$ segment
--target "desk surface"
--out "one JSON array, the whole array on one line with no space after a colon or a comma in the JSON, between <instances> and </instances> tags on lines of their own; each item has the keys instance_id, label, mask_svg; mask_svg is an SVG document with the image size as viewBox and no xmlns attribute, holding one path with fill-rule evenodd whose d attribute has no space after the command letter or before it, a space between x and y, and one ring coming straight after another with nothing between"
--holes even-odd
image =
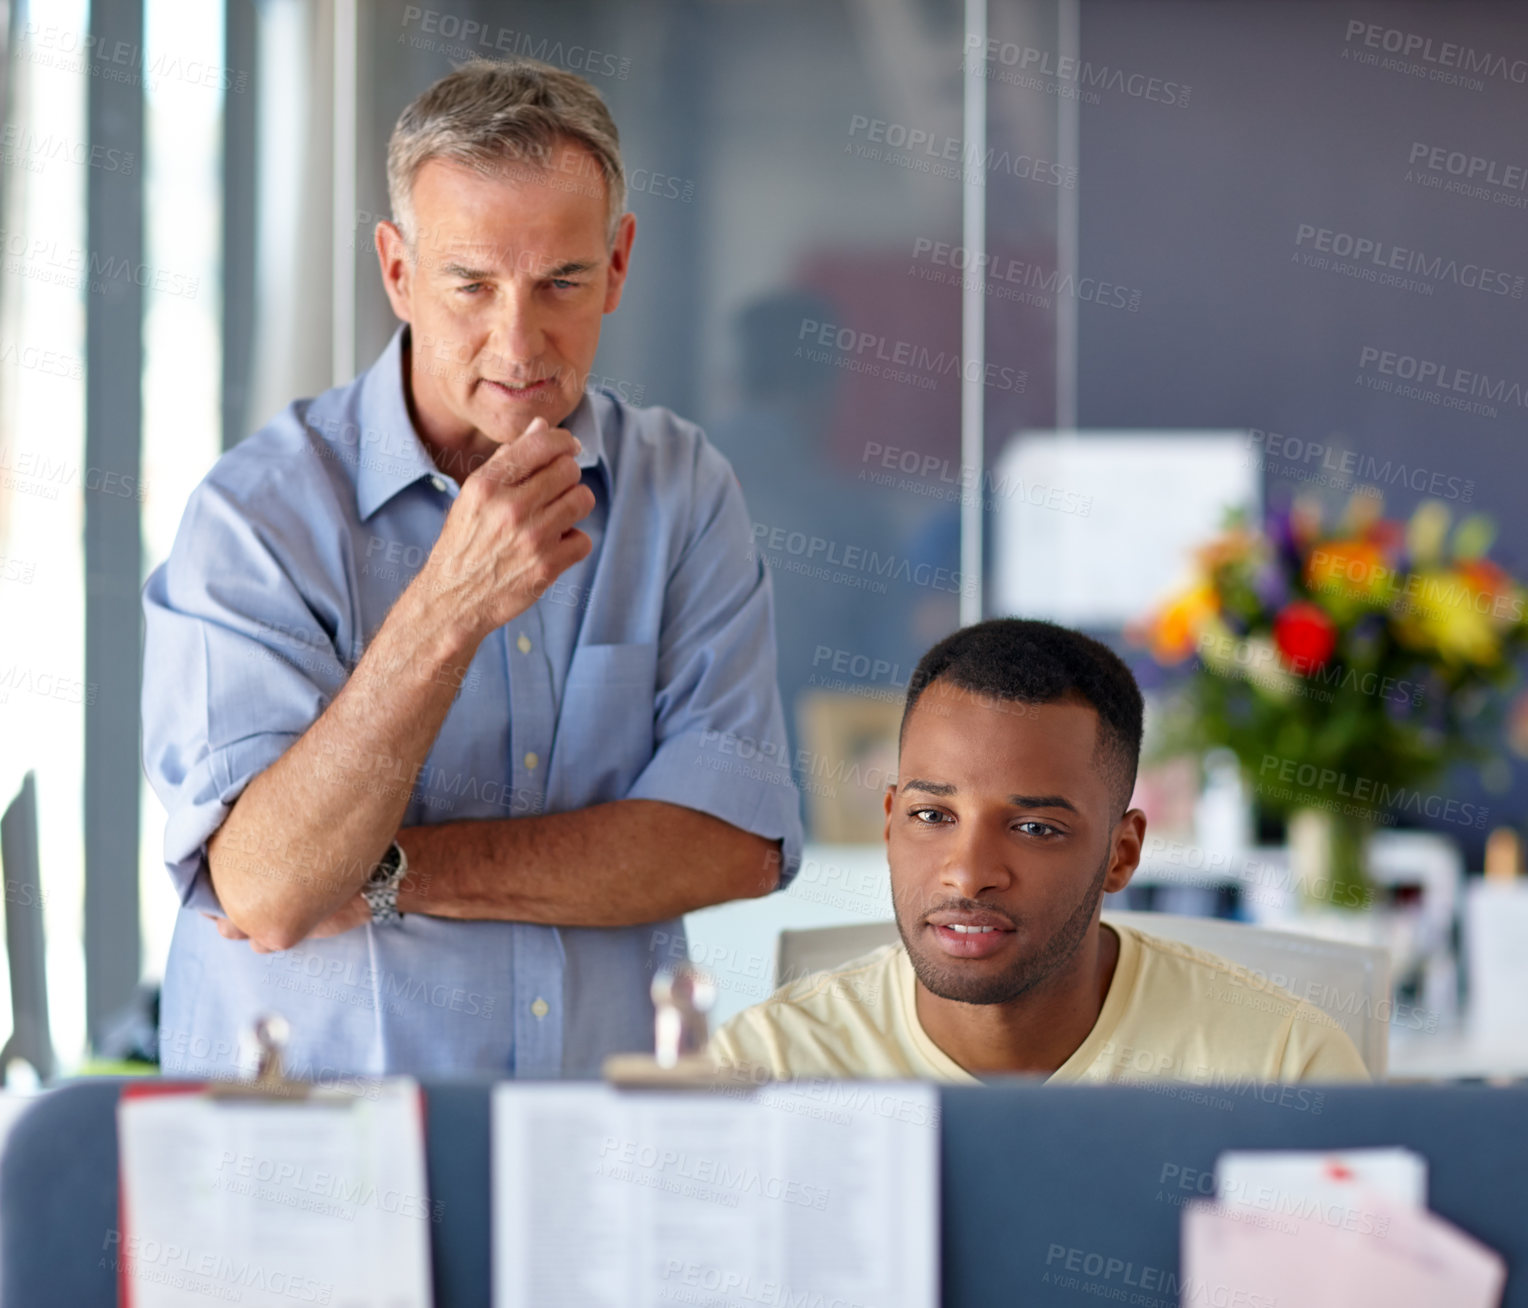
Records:
<instances>
[{"instance_id":1,"label":"desk surface","mask_svg":"<svg viewBox=\"0 0 1528 1308\"><path fill-rule=\"evenodd\" d=\"M1528 1031L1515 1040L1489 1039L1476 1035L1464 1028L1425 1034L1409 1034L1400 1038L1393 1029L1387 1076L1390 1081L1438 1081L1452 1079L1528 1079Z\"/></svg>"},{"instance_id":2,"label":"desk surface","mask_svg":"<svg viewBox=\"0 0 1528 1308\"><path fill-rule=\"evenodd\" d=\"M1509 1267L1506 1308L1528 1308L1528 1206L1521 1197L1528 1168L1528 1087L1438 1086L1333 1087L1271 1086L1050 1087L1018 1083L942 1090L942 1303L948 1308L1126 1302L1149 1308L1177 1308L1178 1236L1182 1203L1198 1193L1218 1154L1227 1148L1409 1146L1428 1159L1430 1206L1506 1256ZM6 1308L51 1303L108 1308L116 1302L109 1246L117 1225L115 1104L120 1081L75 1082L40 1098L18 1125L0 1167L0 1298ZM426 1081L429 1179L432 1197L445 1205L433 1228L436 1301L440 1308L489 1308L489 1081ZM826 1103L836 1093L864 1092L863 1082L821 1087Z\"/></svg>"}]
</instances>

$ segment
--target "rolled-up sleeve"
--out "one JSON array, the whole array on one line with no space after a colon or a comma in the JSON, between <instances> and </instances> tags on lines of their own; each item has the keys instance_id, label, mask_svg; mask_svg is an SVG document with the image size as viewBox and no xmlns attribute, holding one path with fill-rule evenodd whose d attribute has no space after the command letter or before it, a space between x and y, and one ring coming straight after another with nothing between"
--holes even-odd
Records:
<instances>
[{"instance_id":1,"label":"rolled-up sleeve","mask_svg":"<svg viewBox=\"0 0 1528 1308\"><path fill-rule=\"evenodd\" d=\"M740 487L723 457L702 439L695 448L693 513L666 588L657 673L653 753L627 797L660 800L708 813L741 829L782 842L781 889L787 885L800 864L803 835L798 792L793 781L777 676L772 593L768 574L752 543L750 522Z\"/></svg>"},{"instance_id":2,"label":"rolled-up sleeve","mask_svg":"<svg viewBox=\"0 0 1528 1308\"><path fill-rule=\"evenodd\" d=\"M322 547L304 527L283 491L269 485L246 496L209 480L193 493L168 560L153 572L144 587L145 643L142 701L143 761L148 781L168 812L163 858L184 906L221 914L204 862L206 845L248 783L284 753L322 713L349 675L335 642L345 603L333 582L337 545Z\"/></svg>"}]
</instances>

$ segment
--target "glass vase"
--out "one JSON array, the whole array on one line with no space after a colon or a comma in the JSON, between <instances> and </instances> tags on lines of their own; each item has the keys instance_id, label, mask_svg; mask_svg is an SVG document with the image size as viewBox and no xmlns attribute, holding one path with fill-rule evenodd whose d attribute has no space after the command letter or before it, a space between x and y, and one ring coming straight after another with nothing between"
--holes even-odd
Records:
<instances>
[{"instance_id":1,"label":"glass vase","mask_svg":"<svg viewBox=\"0 0 1528 1308\"><path fill-rule=\"evenodd\" d=\"M1294 811L1288 819L1288 841L1291 871L1300 900L1308 908L1330 907L1352 911L1368 909L1374 894L1368 871L1368 845L1373 823L1365 816L1316 808L1307 808Z\"/></svg>"}]
</instances>

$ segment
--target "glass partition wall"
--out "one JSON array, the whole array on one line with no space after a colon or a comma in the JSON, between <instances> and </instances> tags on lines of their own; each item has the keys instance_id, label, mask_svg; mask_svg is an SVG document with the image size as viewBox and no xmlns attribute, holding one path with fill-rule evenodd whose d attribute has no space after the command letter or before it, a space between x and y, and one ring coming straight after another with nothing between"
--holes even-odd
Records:
<instances>
[{"instance_id":1,"label":"glass partition wall","mask_svg":"<svg viewBox=\"0 0 1528 1308\"><path fill-rule=\"evenodd\" d=\"M736 468L775 591L782 690L811 838L874 855L902 690L921 651L962 622L992 611L994 567L1045 569L1046 557L995 559L1000 522L1033 493L1090 539L1109 525L1081 510L1098 486L1023 484L1000 471L1021 433L1239 431L1266 503L1303 491L1335 504L1378 477L1390 517L1435 499L1456 518L1481 509L1498 524L1497 558L1521 569L1528 527L1505 499L1520 467L1523 168L1514 134L1528 95L1528 18L1509 7L1105 0L823 0L404 4L394 0L127 0L127 9L13 0L5 58L4 275L0 295L0 801L36 771L55 1039L66 1066L86 1048L86 974L97 977L88 1036L126 1000L141 952L122 922L142 916L141 972L158 974L175 906L158 856L162 815L132 769L134 706L98 670L139 637L122 599L165 554L188 490L217 456L284 406L369 366L393 330L370 235L386 211L385 146L409 99L470 55L539 57L588 76L618 121L638 232L628 293L606 328L592 383L698 421ZM136 144L107 139L97 29L126 13L143 19L113 84L136 89L145 113ZM1450 790L1513 821L1525 802L1521 765L1503 749ZM127 260L93 242L134 186L142 186L143 249ZM110 327L121 268L142 295L141 348ZM98 459L86 429L126 439L122 406L136 411L142 449ZM1113 628L1102 630L1153 688L1171 682ZM98 886L120 892L114 921L88 925ZM1415 384L1423 364L1476 390ZM1452 830L1473 863L1484 832ZM118 384L124 366L141 370L140 400Z\"/></svg>"}]
</instances>

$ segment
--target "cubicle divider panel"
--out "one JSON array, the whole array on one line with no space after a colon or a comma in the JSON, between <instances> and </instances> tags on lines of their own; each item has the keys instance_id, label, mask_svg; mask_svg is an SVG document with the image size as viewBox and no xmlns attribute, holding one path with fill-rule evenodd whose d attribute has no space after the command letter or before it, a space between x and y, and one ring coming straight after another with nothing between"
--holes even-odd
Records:
<instances>
[{"instance_id":1,"label":"cubicle divider panel","mask_svg":"<svg viewBox=\"0 0 1528 1308\"><path fill-rule=\"evenodd\" d=\"M1032 1083L949 1087L941 1094L944 1305L997 1304L1069 1308L1120 1302L1144 1308L1180 1308L1179 1230L1184 1204L1191 1199L1213 1199L1215 1159L1226 1150L1407 1147L1427 1159L1429 1208L1498 1252L1509 1264L1504 1308L1528 1308L1528 1208L1521 1197L1528 1170L1528 1087L1264 1085L1244 1081L1220 1087L1165 1083L1158 1086L1047 1087ZM1264 1308L1255 1287L1189 1287L1182 1304L1234 1304ZM1248 1220L1274 1222L1299 1202L1292 1196L1270 1195ZM1364 1238L1360 1213L1353 1238Z\"/></svg>"},{"instance_id":2,"label":"cubicle divider panel","mask_svg":"<svg viewBox=\"0 0 1528 1308\"><path fill-rule=\"evenodd\" d=\"M948 1308L1126 1303L1148 1308L1177 1308L1180 1294L1178 1234L1184 1202L1213 1196L1214 1160L1227 1149L1324 1149L1404 1145L1428 1160L1430 1208L1503 1255L1510 1269L1503 1308L1528 1308L1528 1222L1521 1196L1528 1165L1528 1086L1263 1086L1054 1087L1018 1081L942 1090L941 1302ZM112 1308L122 1236L118 1216L116 1105L123 1081L103 1078L69 1083L43 1096L16 1123L0 1163L0 1308L56 1303L78 1308ZM490 1080L424 1081L435 1301L442 1308L487 1308L490 1303ZM1267 1217L1276 1220L1280 1200L1272 1199Z\"/></svg>"}]
</instances>

